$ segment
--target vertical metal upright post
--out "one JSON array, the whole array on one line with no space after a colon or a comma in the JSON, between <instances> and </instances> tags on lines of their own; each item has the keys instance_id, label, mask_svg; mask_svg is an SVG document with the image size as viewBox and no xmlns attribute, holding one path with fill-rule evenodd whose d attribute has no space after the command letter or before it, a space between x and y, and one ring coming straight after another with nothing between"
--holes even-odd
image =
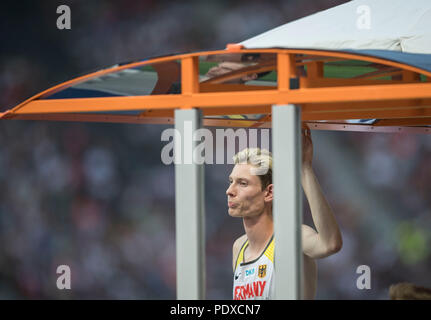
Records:
<instances>
[{"instance_id":1,"label":"vertical metal upright post","mask_svg":"<svg viewBox=\"0 0 431 320\"><path fill-rule=\"evenodd\" d=\"M273 105L272 110L273 177L274 191L273 209L275 244L275 299L292 300L302 299L302 246L301 242L302 218L302 193L300 176L302 161L301 110L299 106L291 105ZM296 89L297 71L294 55L282 53L277 56L278 91L288 91Z\"/></svg>"},{"instance_id":2,"label":"vertical metal upright post","mask_svg":"<svg viewBox=\"0 0 431 320\"><path fill-rule=\"evenodd\" d=\"M275 243L275 299L301 299L302 255L301 236L302 214L302 195L300 175L302 153L300 108L294 105L272 106L273 154L273 175L274 193L273 208Z\"/></svg>"},{"instance_id":3,"label":"vertical metal upright post","mask_svg":"<svg viewBox=\"0 0 431 320\"><path fill-rule=\"evenodd\" d=\"M198 143L194 138L194 133L202 127L202 111L185 105L183 110L175 110L175 128L179 134L180 141L174 141L176 151L181 153L175 162L175 195L176 253L177 287L177 299L195 300L205 298L205 230L204 181L204 164L196 164L194 156L194 151ZM197 57L186 57L181 60L181 77L182 95L191 95L199 91L199 62Z\"/></svg>"},{"instance_id":4,"label":"vertical metal upright post","mask_svg":"<svg viewBox=\"0 0 431 320\"><path fill-rule=\"evenodd\" d=\"M181 151L181 162L175 164L175 198L176 252L177 288L177 299L195 300L196 299L205 299L205 235L204 228L205 224L204 199L204 164L196 164L193 159L193 151L197 143L193 138L193 132L201 127L201 111L196 109L191 109L187 110L175 110L175 128L180 134L182 141L175 141L176 147L176 151Z\"/></svg>"}]
</instances>

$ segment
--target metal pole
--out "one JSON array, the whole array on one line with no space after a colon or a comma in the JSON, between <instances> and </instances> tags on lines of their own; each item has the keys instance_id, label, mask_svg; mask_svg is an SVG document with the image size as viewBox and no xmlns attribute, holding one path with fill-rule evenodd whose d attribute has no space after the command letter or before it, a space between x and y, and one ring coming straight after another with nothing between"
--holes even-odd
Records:
<instances>
[{"instance_id":1,"label":"metal pole","mask_svg":"<svg viewBox=\"0 0 431 320\"><path fill-rule=\"evenodd\" d=\"M175 140L175 152L180 152L181 154L175 162L175 202L176 210L175 214L176 232L176 259L177 281L177 299L193 300L205 298L205 251L204 220L205 216L204 207L204 164L196 164L194 160L193 153L197 144L193 137L194 132L202 126L202 115L200 110L195 109L175 110L175 128L180 133L181 141Z\"/></svg>"},{"instance_id":2,"label":"metal pole","mask_svg":"<svg viewBox=\"0 0 431 320\"><path fill-rule=\"evenodd\" d=\"M273 168L274 197L273 206L275 245L275 299L296 300L302 297L301 279L302 275L302 254L301 237L302 215L302 195L300 173L302 162L301 119L301 112L300 107L293 105L276 105L272 106Z\"/></svg>"}]
</instances>

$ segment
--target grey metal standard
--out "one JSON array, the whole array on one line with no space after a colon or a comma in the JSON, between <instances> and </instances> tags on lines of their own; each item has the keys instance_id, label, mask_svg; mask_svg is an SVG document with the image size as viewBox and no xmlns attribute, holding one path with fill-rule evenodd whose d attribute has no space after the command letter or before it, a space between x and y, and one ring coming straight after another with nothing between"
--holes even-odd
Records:
<instances>
[{"instance_id":1,"label":"grey metal standard","mask_svg":"<svg viewBox=\"0 0 431 320\"><path fill-rule=\"evenodd\" d=\"M200 110L194 109L188 110L175 110L175 128L180 134L180 141L177 140L178 136L176 134L174 140L175 152L181 152L179 162L175 161L175 202L176 210L175 214L176 234L176 259L177 281L177 299L194 300L205 298L205 236L204 228L205 224L204 197L204 164L196 164L193 157L195 148L197 144L193 136L197 129L201 128L202 124L202 114Z\"/></svg>"},{"instance_id":2,"label":"grey metal standard","mask_svg":"<svg viewBox=\"0 0 431 320\"><path fill-rule=\"evenodd\" d=\"M302 266L301 226L302 222L302 199L300 175L302 162L301 112L300 107L293 105L273 105L272 110L272 121L273 171L274 195L273 206L275 245L274 281L275 289L275 299L298 300L302 295Z\"/></svg>"}]
</instances>

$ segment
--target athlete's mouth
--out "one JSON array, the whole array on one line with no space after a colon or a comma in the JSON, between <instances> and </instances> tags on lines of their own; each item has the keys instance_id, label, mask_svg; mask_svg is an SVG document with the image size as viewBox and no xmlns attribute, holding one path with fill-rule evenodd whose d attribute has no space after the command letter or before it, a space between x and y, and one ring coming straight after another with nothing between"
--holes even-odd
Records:
<instances>
[{"instance_id":1,"label":"athlete's mouth","mask_svg":"<svg viewBox=\"0 0 431 320\"><path fill-rule=\"evenodd\" d=\"M230 208L234 208L238 205L237 204L232 202L228 202L228 207Z\"/></svg>"}]
</instances>

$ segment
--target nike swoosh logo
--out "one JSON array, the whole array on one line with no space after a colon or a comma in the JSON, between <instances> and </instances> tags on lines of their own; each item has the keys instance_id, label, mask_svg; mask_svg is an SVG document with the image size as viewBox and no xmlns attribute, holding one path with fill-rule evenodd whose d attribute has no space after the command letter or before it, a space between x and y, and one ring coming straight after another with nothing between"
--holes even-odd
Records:
<instances>
[{"instance_id":1,"label":"nike swoosh logo","mask_svg":"<svg viewBox=\"0 0 431 320\"><path fill-rule=\"evenodd\" d=\"M235 275L235 280L237 280L241 274L240 272L238 275Z\"/></svg>"}]
</instances>

